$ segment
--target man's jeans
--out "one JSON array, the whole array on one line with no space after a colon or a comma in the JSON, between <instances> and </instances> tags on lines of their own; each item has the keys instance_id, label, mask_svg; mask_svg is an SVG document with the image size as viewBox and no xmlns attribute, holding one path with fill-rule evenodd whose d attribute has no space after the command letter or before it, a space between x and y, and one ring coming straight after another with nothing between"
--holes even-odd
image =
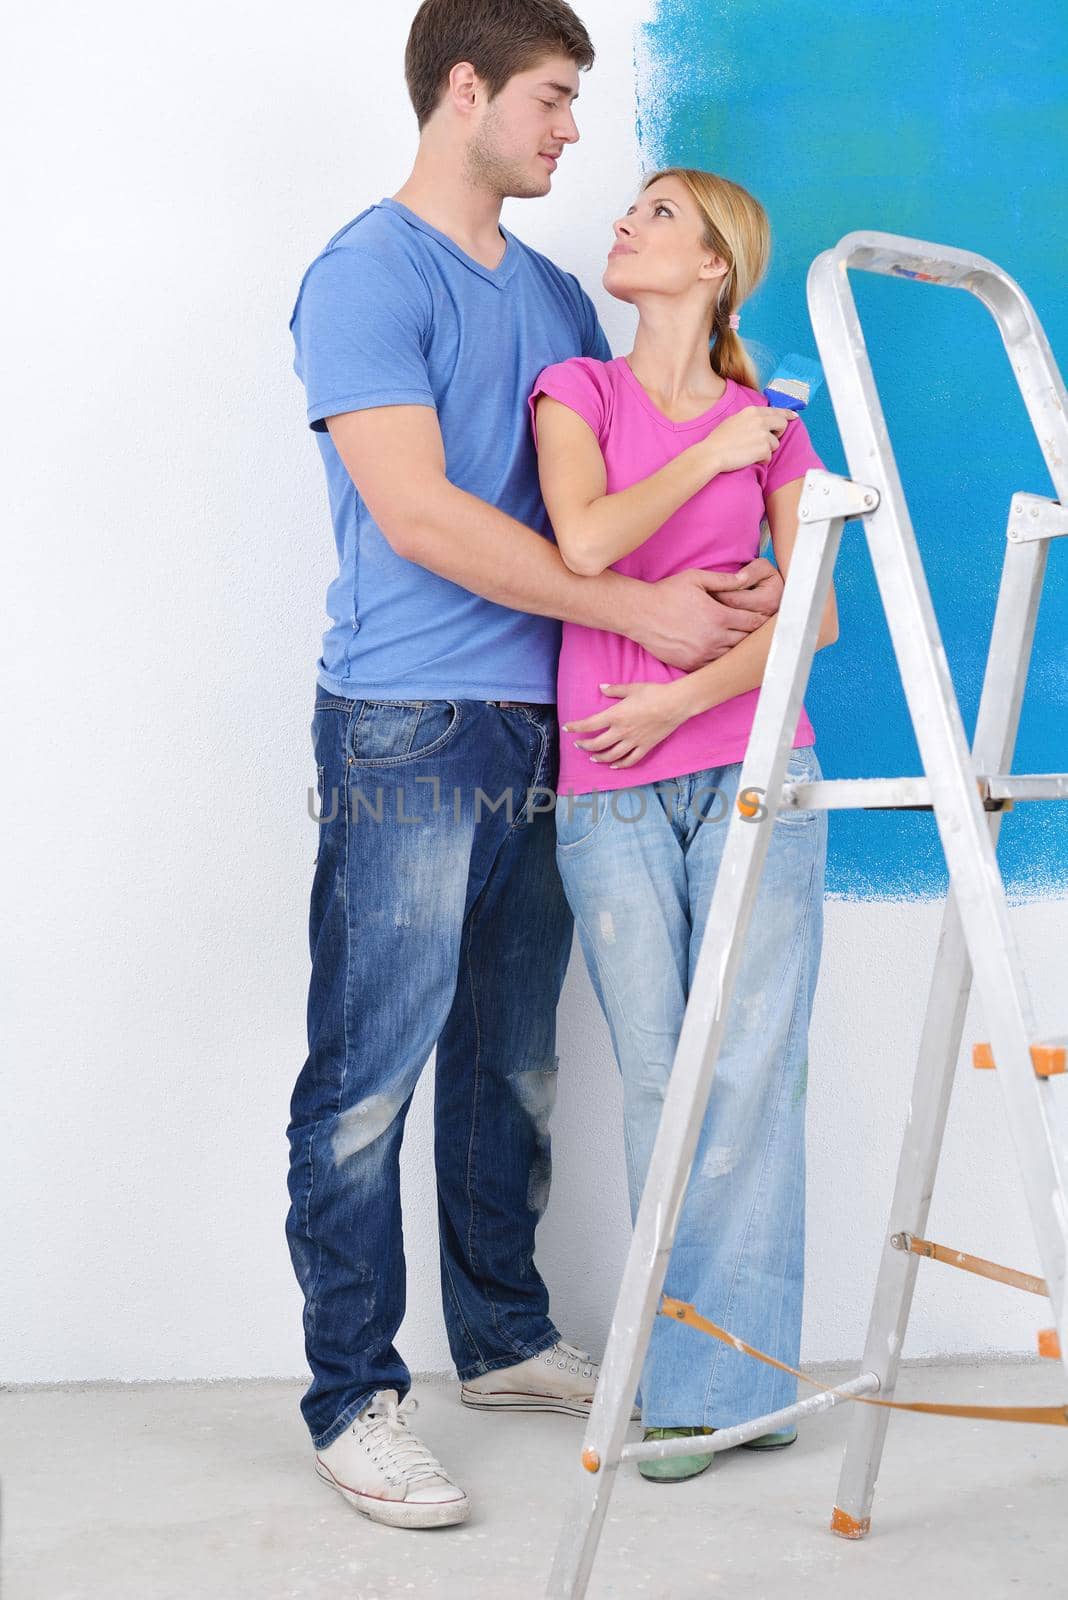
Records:
<instances>
[{"instance_id":1,"label":"man's jeans","mask_svg":"<svg viewBox=\"0 0 1068 1600\"><path fill-rule=\"evenodd\" d=\"M740 1338L796 1368L800 1349L805 1233L805 1121L808 1027L821 950L827 813L784 813L775 822L664 1288ZM740 777L740 762L630 789L558 797L556 854L593 984L609 1027L623 1081L626 1155L632 1213L637 1214ZM685 1326L657 1316L642 1379L643 1421L647 1427L695 1426L727 1427L794 1403L797 1380ZM815 781L822 776L814 745L791 751L787 781Z\"/></svg>"},{"instance_id":2,"label":"man's jeans","mask_svg":"<svg viewBox=\"0 0 1068 1600\"><path fill-rule=\"evenodd\" d=\"M304 1333L312 1381L300 1404L317 1450L341 1435L377 1389L409 1390L410 1375L393 1342L406 1308L398 1159L404 1122L415 1085L436 1044L435 1135L442 1299L451 1352L462 1379L539 1355L558 1338L533 1258L535 1229L547 1201L551 1169L548 1124L556 1086L555 1016L572 944L573 922L557 871L551 797L559 772L556 707L467 700L389 701L339 698L319 687L312 726L322 817L310 909L311 977L308 1004L308 1055L291 1097L288 1241L305 1302Z\"/></svg>"}]
</instances>

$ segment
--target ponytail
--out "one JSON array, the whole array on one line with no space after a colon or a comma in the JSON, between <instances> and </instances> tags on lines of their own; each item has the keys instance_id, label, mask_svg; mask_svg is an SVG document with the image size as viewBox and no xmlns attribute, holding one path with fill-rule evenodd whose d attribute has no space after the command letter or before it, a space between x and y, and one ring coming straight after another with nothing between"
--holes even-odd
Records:
<instances>
[{"instance_id":1,"label":"ponytail","mask_svg":"<svg viewBox=\"0 0 1068 1600\"><path fill-rule=\"evenodd\" d=\"M742 386L753 389L760 389L759 375L737 331L729 326L731 308L725 296L723 303L715 308L710 349L710 363L713 371L725 379L731 379Z\"/></svg>"}]
</instances>

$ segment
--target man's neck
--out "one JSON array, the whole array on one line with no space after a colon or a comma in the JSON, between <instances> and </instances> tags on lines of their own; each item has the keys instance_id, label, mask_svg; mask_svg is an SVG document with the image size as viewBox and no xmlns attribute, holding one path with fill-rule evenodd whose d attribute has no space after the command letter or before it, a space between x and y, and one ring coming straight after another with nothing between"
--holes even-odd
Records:
<instances>
[{"instance_id":1,"label":"man's neck","mask_svg":"<svg viewBox=\"0 0 1068 1600\"><path fill-rule=\"evenodd\" d=\"M409 178L392 197L450 238L475 260L492 269L500 263L507 247L499 227L502 197L479 188L464 176L456 157L421 149Z\"/></svg>"}]
</instances>

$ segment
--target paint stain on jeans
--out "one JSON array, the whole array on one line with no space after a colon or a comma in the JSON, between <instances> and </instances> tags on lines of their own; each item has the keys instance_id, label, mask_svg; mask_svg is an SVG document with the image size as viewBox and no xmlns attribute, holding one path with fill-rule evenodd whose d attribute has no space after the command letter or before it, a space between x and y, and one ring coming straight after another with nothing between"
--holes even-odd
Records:
<instances>
[{"instance_id":1,"label":"paint stain on jeans","mask_svg":"<svg viewBox=\"0 0 1068 1600\"><path fill-rule=\"evenodd\" d=\"M549 1122L555 1103L558 1078L558 1056L551 1067L526 1071L512 1075L508 1081L520 1104L532 1122L539 1142L547 1140L549 1136Z\"/></svg>"},{"instance_id":2,"label":"paint stain on jeans","mask_svg":"<svg viewBox=\"0 0 1068 1600\"><path fill-rule=\"evenodd\" d=\"M707 1151L701 1163L700 1176L704 1178L712 1178L724 1176L734 1168L738 1161L741 1153L739 1147L727 1146L712 1146Z\"/></svg>"},{"instance_id":3,"label":"paint stain on jeans","mask_svg":"<svg viewBox=\"0 0 1068 1600\"><path fill-rule=\"evenodd\" d=\"M339 1167L372 1144L389 1128L408 1097L409 1091L391 1093L382 1093L369 1096L352 1107L338 1114L331 1144L335 1165Z\"/></svg>"},{"instance_id":4,"label":"paint stain on jeans","mask_svg":"<svg viewBox=\"0 0 1068 1600\"><path fill-rule=\"evenodd\" d=\"M558 1079L558 1057L554 1057L552 1067L530 1070L512 1075L509 1079L510 1086L532 1124L536 1142L536 1149L531 1160L528 1184L527 1207L539 1216L544 1212L548 1201L551 1181L551 1165L549 1124L555 1102Z\"/></svg>"}]
</instances>

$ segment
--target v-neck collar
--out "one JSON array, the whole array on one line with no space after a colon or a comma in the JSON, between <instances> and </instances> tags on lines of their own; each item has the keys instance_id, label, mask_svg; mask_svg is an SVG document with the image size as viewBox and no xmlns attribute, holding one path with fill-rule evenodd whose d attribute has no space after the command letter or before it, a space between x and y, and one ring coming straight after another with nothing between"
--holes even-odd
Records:
<instances>
[{"instance_id":1,"label":"v-neck collar","mask_svg":"<svg viewBox=\"0 0 1068 1600\"><path fill-rule=\"evenodd\" d=\"M713 407L696 417L679 421L670 418L656 406L634 373L625 356L620 356L613 361L648 414L662 426L673 431L685 430L706 424L713 419L730 404L737 386L731 378L725 378L726 387L724 393Z\"/></svg>"},{"instance_id":2,"label":"v-neck collar","mask_svg":"<svg viewBox=\"0 0 1068 1600\"><path fill-rule=\"evenodd\" d=\"M506 249L501 261L496 268L489 268L471 256L452 238L435 227L402 203L388 197L382 199L379 204L399 215L407 223L436 241L467 268L495 286L502 287L511 279L519 259L519 240L499 223L499 229L506 242Z\"/></svg>"}]
</instances>

